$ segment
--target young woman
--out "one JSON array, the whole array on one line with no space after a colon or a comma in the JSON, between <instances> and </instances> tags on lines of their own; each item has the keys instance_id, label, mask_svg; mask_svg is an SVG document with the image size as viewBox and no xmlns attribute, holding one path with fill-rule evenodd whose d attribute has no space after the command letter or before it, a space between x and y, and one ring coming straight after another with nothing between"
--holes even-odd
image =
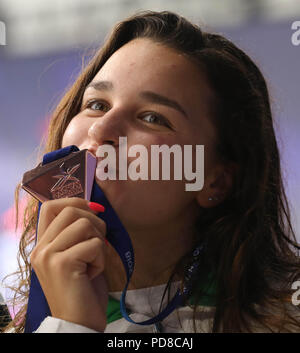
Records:
<instances>
[{"instance_id":1,"label":"young woman","mask_svg":"<svg viewBox=\"0 0 300 353\"><path fill-rule=\"evenodd\" d=\"M227 39L219 35L205 32L178 15L168 12L143 12L119 23L57 107L51 120L45 153L71 145L91 151L95 156L99 146L107 144L119 149L119 136L127 136L128 147L139 144L150 150L152 145L205 145L204 186L200 191L185 191L185 180L100 180L96 180L130 235L136 258L135 268L126 297L126 304L133 320L139 322L155 316L169 301L177 287L183 288L196 246L205 245L191 279L191 295L158 324L142 326L131 323L118 314L119 299L127 281L123 266L113 247L105 244L106 225L89 206L89 202L75 197L48 201L42 205L37 226L37 202L32 199L25 212L25 229L20 242L20 252L27 265L18 289L25 301L13 323L15 331L23 332L31 269L35 270L51 311L51 316L43 321L37 332L149 332L154 329L167 332L300 332L300 310L292 301L292 283L300 279L298 247L291 225L281 176L279 155L274 132L268 90L262 74L250 58ZM30 252L37 227L37 244ZM166 290L169 298L162 296Z\"/></svg>"}]
</instances>

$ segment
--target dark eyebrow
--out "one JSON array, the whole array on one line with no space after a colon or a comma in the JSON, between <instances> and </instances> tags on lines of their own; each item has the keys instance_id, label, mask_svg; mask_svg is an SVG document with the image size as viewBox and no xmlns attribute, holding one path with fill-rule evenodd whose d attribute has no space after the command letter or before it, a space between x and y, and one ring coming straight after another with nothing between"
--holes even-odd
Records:
<instances>
[{"instance_id":1,"label":"dark eyebrow","mask_svg":"<svg viewBox=\"0 0 300 353\"><path fill-rule=\"evenodd\" d=\"M172 108L175 109L181 113L187 118L188 116L184 109L181 106L178 102L162 95L149 91L144 91L139 94L141 98L142 98L150 102L167 106ZM113 89L113 85L112 82L108 81L94 81L89 84L86 88L86 89L91 87L99 91L109 91Z\"/></svg>"},{"instance_id":2,"label":"dark eyebrow","mask_svg":"<svg viewBox=\"0 0 300 353\"><path fill-rule=\"evenodd\" d=\"M174 100L171 99L156 93L149 91L144 91L140 93L140 95L141 97L153 103L155 103L168 106L174 109L175 109L181 113L187 118L188 118L188 116L184 109L183 109L179 103Z\"/></svg>"},{"instance_id":3,"label":"dark eyebrow","mask_svg":"<svg viewBox=\"0 0 300 353\"><path fill-rule=\"evenodd\" d=\"M108 81L95 81L88 84L89 85L85 88L87 89L91 87L97 90L102 91L112 90L113 89L113 85L112 82Z\"/></svg>"}]
</instances>

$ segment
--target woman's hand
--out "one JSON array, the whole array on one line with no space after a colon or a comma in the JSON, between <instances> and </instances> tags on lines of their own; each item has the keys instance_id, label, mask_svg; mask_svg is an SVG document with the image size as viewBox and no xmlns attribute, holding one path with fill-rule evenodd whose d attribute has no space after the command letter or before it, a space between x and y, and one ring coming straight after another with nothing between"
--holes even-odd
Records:
<instances>
[{"instance_id":1,"label":"woman's hand","mask_svg":"<svg viewBox=\"0 0 300 353\"><path fill-rule=\"evenodd\" d=\"M106 245L105 241L106 227L104 222L96 216L96 212L89 209L87 200L74 197L48 201L44 202L41 207L38 226L37 243L31 254L31 263L37 275L47 300L53 317L72 322L103 332L106 326L106 313L108 297L108 291L106 282L103 276Z\"/></svg>"}]
</instances>

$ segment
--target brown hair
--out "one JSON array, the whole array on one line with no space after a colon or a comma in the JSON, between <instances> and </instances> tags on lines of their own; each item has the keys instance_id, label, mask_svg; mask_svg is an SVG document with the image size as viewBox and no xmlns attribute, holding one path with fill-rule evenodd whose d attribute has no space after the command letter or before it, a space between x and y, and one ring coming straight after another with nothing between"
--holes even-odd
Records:
<instances>
[{"instance_id":1,"label":"brown hair","mask_svg":"<svg viewBox=\"0 0 300 353\"><path fill-rule=\"evenodd\" d=\"M300 332L300 324L286 308L291 301L291 283L300 278L299 261L295 251L299 248L291 225L288 207L281 176L279 154L274 132L268 90L262 74L250 58L230 41L220 35L205 32L182 17L170 12L153 12L147 11L135 15L117 25L103 47L99 50L62 99L52 116L44 153L61 148L62 137L69 122L79 111L85 88L112 54L126 43L136 38L147 38L179 51L204 68L215 93L216 98L214 120L218 135L218 153L225 163L233 163L238 166L234 188L227 200L215 208L202 210L202 214L197 225L199 230L195 245L206 240L207 246L206 253L201 259L199 278L204 269L213 273L217 288L215 317L212 332L252 332L256 324L260 326L262 331L285 331L296 329ZM28 260L29 252L27 248L32 243L37 220L37 202L32 199L28 204L24 217L24 230L20 243L20 254L25 262L25 270L21 271L22 277L17 291L25 301L14 322L17 331L23 331L31 268ZM178 264L176 271L182 272L189 262L192 254L187 254ZM16 208L18 204L19 184L16 190ZM201 298L201 293L196 290L197 284L196 280L194 291ZM194 314L197 309L197 301L194 307Z\"/></svg>"}]
</instances>

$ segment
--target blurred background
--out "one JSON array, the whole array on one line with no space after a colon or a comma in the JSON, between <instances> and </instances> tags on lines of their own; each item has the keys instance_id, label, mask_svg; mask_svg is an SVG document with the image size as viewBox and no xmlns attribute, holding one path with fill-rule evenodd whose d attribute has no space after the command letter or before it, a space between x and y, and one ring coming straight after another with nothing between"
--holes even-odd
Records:
<instances>
[{"instance_id":1,"label":"blurred background","mask_svg":"<svg viewBox=\"0 0 300 353\"><path fill-rule=\"evenodd\" d=\"M129 0L53 0L49 1L37 0L0 0L0 30L2 34L0 40L0 187L0 281L7 274L16 270L16 255L20 229L15 232L14 193L15 186L21 181L23 173L37 165L38 147L45 136L45 131L51 112L65 91L75 79L81 68L93 49L101 45L114 24L139 10L174 11L209 30L216 31L226 36L247 52L260 67L269 85L277 135L281 153L287 194L290 201L293 220L299 243L300 241L300 156L300 120L299 116L300 106L300 35L296 31L300 26L300 6L300 0ZM2 287L2 293L7 297L7 292Z\"/></svg>"}]
</instances>

